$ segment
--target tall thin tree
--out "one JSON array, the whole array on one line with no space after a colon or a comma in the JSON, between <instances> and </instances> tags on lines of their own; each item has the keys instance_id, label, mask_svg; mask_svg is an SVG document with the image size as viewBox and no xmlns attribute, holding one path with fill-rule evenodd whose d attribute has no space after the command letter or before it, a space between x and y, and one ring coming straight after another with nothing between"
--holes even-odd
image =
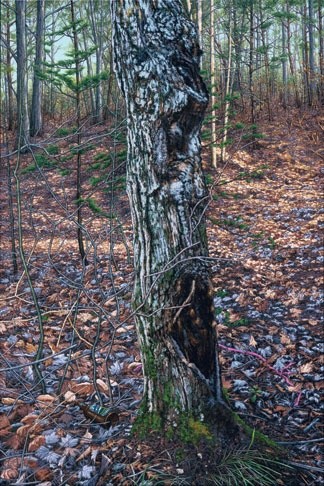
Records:
<instances>
[{"instance_id":1,"label":"tall thin tree","mask_svg":"<svg viewBox=\"0 0 324 486\"><path fill-rule=\"evenodd\" d=\"M16 146L23 152L27 151L30 143L29 133L30 127L28 111L28 97L27 74L27 62L26 39L26 0L15 0L16 22L17 50L17 133Z\"/></svg>"},{"instance_id":2,"label":"tall thin tree","mask_svg":"<svg viewBox=\"0 0 324 486\"><path fill-rule=\"evenodd\" d=\"M33 82L32 101L30 123L30 136L41 135L42 131L42 82L39 76L39 73L42 67L44 51L44 24L45 4L45 0L37 0L37 11L36 34L36 49L34 65L34 73Z\"/></svg>"}]
</instances>

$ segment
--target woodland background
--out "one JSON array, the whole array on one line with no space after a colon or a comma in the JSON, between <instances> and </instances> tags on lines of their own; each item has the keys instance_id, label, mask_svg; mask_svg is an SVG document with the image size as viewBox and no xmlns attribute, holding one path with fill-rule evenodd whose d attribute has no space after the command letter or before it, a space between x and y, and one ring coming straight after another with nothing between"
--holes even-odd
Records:
<instances>
[{"instance_id":1,"label":"woodland background","mask_svg":"<svg viewBox=\"0 0 324 486\"><path fill-rule=\"evenodd\" d=\"M141 365L131 306L132 278L132 230L125 188L126 130L124 103L113 76L109 2L105 0L35 0L2 1L1 6L1 223L0 394L1 484L156 484L185 484L189 477L201 478L205 467L203 451L190 450L187 461L179 452L182 444L137 441L129 435L142 394ZM201 70L210 93L210 106L202 129L203 161L211 197L206 211L224 381L231 404L253 427L258 427L289 450L291 464L298 468L298 484L318 485L323 473L320 466L321 294L323 264L321 186L323 153L324 53L322 1L187 0L186 8L198 26L203 50ZM119 421L107 429L85 417L79 405L94 403L117 408ZM214 475L227 472L225 460ZM288 484L276 476L274 484Z\"/></svg>"}]
</instances>

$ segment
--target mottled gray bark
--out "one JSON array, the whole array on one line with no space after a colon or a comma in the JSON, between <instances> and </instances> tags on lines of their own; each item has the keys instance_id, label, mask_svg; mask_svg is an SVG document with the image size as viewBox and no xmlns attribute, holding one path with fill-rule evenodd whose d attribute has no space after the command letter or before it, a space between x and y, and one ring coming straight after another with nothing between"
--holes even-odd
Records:
<instances>
[{"instance_id":1,"label":"mottled gray bark","mask_svg":"<svg viewBox=\"0 0 324 486\"><path fill-rule=\"evenodd\" d=\"M160 417L174 420L178 411L200 412L209 403L221 402L222 398L217 358L213 300L204 217L208 197L201 168L200 145L200 128L208 101L207 90L199 74L200 51L196 27L186 17L180 0L126 0L112 2L114 60L118 80L126 101L128 117L128 141L127 186L131 207L134 232L135 276L134 302L137 328L143 363L145 388L145 403L149 412L158 413Z\"/></svg>"}]
</instances>

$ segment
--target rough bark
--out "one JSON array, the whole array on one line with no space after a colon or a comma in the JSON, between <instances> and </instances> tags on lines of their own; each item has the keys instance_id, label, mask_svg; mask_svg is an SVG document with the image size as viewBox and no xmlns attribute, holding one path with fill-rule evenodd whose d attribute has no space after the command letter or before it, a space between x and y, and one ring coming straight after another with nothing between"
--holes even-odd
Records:
<instances>
[{"instance_id":1,"label":"rough bark","mask_svg":"<svg viewBox=\"0 0 324 486\"><path fill-rule=\"evenodd\" d=\"M199 74L200 51L197 32L193 23L186 18L180 0L112 1L113 45L116 74L126 101L128 116L128 142L127 185L132 214L134 233L135 277L134 302L138 335L142 356L144 376L144 401L147 410L166 420L176 420L178 412L200 413L209 403L223 402L216 348L216 336L213 303L204 215L208 196L201 168L200 145L200 128L208 101L207 90Z\"/></svg>"}]
</instances>

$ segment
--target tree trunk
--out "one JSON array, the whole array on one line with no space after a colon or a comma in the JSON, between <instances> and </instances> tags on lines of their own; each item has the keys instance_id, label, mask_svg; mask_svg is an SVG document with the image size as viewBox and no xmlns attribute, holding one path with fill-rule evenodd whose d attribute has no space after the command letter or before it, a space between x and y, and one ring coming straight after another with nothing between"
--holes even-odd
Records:
<instances>
[{"instance_id":1,"label":"tree trunk","mask_svg":"<svg viewBox=\"0 0 324 486\"><path fill-rule=\"evenodd\" d=\"M266 34L265 29L261 28L261 36L262 46L264 54L265 79L265 84L266 102L268 114L268 120L271 121L272 119L271 101L270 88L270 69L269 52L269 48L266 41ZM262 26L264 21L263 16L262 4L262 0L260 0L259 3L260 25Z\"/></svg>"},{"instance_id":2,"label":"tree trunk","mask_svg":"<svg viewBox=\"0 0 324 486\"><path fill-rule=\"evenodd\" d=\"M7 127L8 131L13 130L14 126L14 122L13 99L13 90L11 58L12 58L11 51L11 47L10 24L10 10L8 5L7 7L7 13L6 36L6 40L7 44L6 53L6 83L7 101L8 99L7 106Z\"/></svg>"},{"instance_id":3,"label":"tree trunk","mask_svg":"<svg viewBox=\"0 0 324 486\"><path fill-rule=\"evenodd\" d=\"M216 56L215 47L215 9L214 0L210 0L210 70L211 92L211 106L212 104L211 113L212 118L211 123L211 147L212 167L217 168L217 137L216 116L217 118L216 105L217 101L216 94L216 71L215 54Z\"/></svg>"},{"instance_id":4,"label":"tree trunk","mask_svg":"<svg viewBox=\"0 0 324 486\"><path fill-rule=\"evenodd\" d=\"M254 82L254 78L253 74L254 70L254 4L253 0L250 0L249 21L249 80L249 84L250 106L250 119L252 126L252 133L254 134L256 130L255 125L256 120L255 111L255 105ZM254 142L252 146L254 148Z\"/></svg>"},{"instance_id":5,"label":"tree trunk","mask_svg":"<svg viewBox=\"0 0 324 486\"><path fill-rule=\"evenodd\" d=\"M310 81L309 85L310 91L310 106L314 101L316 88L315 71L315 66L314 43L314 9L313 0L308 0L308 12L309 16L308 20L309 40L309 77Z\"/></svg>"},{"instance_id":6,"label":"tree trunk","mask_svg":"<svg viewBox=\"0 0 324 486\"><path fill-rule=\"evenodd\" d=\"M45 4L45 0L37 0L37 13L36 36L36 51L34 67L33 92L32 93L31 122L30 132L31 136L41 135L42 129L42 83L39 77L39 72L41 69L43 59L44 31L44 24Z\"/></svg>"},{"instance_id":7,"label":"tree trunk","mask_svg":"<svg viewBox=\"0 0 324 486\"><path fill-rule=\"evenodd\" d=\"M217 356L212 287L210 276L204 214L208 197L201 168L200 145L200 128L208 101L207 90L199 74L200 51L196 27L186 17L180 0L127 0L123 2L112 1L113 43L115 68L120 86L125 97L128 115L128 141L127 186L131 207L134 232L135 277L134 304L136 311L136 323L142 358L144 377L144 409L160 419L164 425L171 420L177 422L181 412L200 413L209 404L222 403L221 383Z\"/></svg>"},{"instance_id":8,"label":"tree trunk","mask_svg":"<svg viewBox=\"0 0 324 486\"><path fill-rule=\"evenodd\" d=\"M18 121L17 126L17 135L16 146L23 152L28 151L29 141L29 127L28 104L27 70L26 39L26 21L25 16L26 0L15 0L16 18L17 51L17 117Z\"/></svg>"},{"instance_id":9,"label":"tree trunk","mask_svg":"<svg viewBox=\"0 0 324 486\"><path fill-rule=\"evenodd\" d=\"M77 215L77 221L78 225L77 232L77 237L80 256L84 265L88 264L85 251L83 237L82 208L82 203L81 199L82 195L81 166L81 152L79 149L82 140L80 128L81 124L81 104L80 81L81 83L80 74L81 70L78 37L76 25L74 6L74 0L70 0L71 18L73 39L75 67L76 85L76 111L77 133L77 144L78 148L77 153L76 187Z\"/></svg>"},{"instance_id":10,"label":"tree trunk","mask_svg":"<svg viewBox=\"0 0 324 486\"><path fill-rule=\"evenodd\" d=\"M287 92L288 88L287 64L287 57L286 36L286 29L285 20L282 20L281 26L282 34L282 52L281 57L282 55L282 73L283 91L282 100L283 108L285 109L287 108L288 94Z\"/></svg>"},{"instance_id":11,"label":"tree trunk","mask_svg":"<svg viewBox=\"0 0 324 486\"><path fill-rule=\"evenodd\" d=\"M100 19L95 14L96 8L93 0L90 0L89 5L92 32L94 44L96 45L96 76L99 77L102 71L103 43L103 18L102 14L104 7L101 0L97 6L97 10L98 10L100 14ZM102 83L99 81L95 88L95 104L94 119L94 123L102 122L103 116L102 88Z\"/></svg>"},{"instance_id":12,"label":"tree trunk","mask_svg":"<svg viewBox=\"0 0 324 486\"><path fill-rule=\"evenodd\" d=\"M227 74L226 79L225 100L224 120L223 129L223 134L221 150L221 154L220 158L223 163L226 159L226 148L228 129L228 125L230 106L230 98L232 90L232 28L232 6L231 2L228 6L229 12L229 21L228 44Z\"/></svg>"},{"instance_id":13,"label":"tree trunk","mask_svg":"<svg viewBox=\"0 0 324 486\"><path fill-rule=\"evenodd\" d=\"M319 87L320 94L319 99L320 97L320 103L323 107L324 103L324 46L323 23L323 13L322 6L323 0L320 0L318 4L318 21L319 43L319 57L320 79L320 89Z\"/></svg>"}]
</instances>

